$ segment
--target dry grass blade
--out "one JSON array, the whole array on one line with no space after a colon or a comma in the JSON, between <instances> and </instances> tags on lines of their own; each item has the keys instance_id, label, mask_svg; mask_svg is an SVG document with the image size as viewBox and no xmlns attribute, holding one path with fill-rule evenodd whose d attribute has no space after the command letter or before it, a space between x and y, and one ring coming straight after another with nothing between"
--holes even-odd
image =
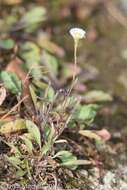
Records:
<instances>
[{"instance_id":1,"label":"dry grass blade","mask_svg":"<svg viewBox=\"0 0 127 190\"><path fill-rule=\"evenodd\" d=\"M18 108L21 103L25 101L23 100L25 100L29 97L27 96L26 96L20 100L13 108L12 106L12 109L4 115L1 119L2 120L3 120L7 117L14 111Z\"/></svg>"},{"instance_id":2,"label":"dry grass blade","mask_svg":"<svg viewBox=\"0 0 127 190\"><path fill-rule=\"evenodd\" d=\"M2 105L6 97L6 89L4 87L0 87L0 107Z\"/></svg>"},{"instance_id":3,"label":"dry grass blade","mask_svg":"<svg viewBox=\"0 0 127 190\"><path fill-rule=\"evenodd\" d=\"M92 161L86 160L71 160L73 161L68 161L64 163L60 164L65 166L76 165L88 165L92 164Z\"/></svg>"},{"instance_id":4,"label":"dry grass blade","mask_svg":"<svg viewBox=\"0 0 127 190\"><path fill-rule=\"evenodd\" d=\"M86 137L91 138L97 140L99 140L100 142L101 138L101 137L95 133L89 130L80 130L79 133L80 134Z\"/></svg>"}]
</instances>

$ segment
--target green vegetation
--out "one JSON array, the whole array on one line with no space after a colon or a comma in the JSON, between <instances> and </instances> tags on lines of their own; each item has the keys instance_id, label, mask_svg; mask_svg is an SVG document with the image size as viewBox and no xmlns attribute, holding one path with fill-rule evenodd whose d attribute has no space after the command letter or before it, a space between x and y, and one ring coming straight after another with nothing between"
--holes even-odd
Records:
<instances>
[{"instance_id":1,"label":"green vegetation","mask_svg":"<svg viewBox=\"0 0 127 190\"><path fill-rule=\"evenodd\" d=\"M79 15L77 4L68 4L68 0L61 4L60 1L48 2L44 5L41 1L33 2L25 2L26 7L23 0L7 0L2 4L6 8L0 19L0 48L1 52L0 65L0 171L0 184L9 184L8 189L15 183L22 187L26 187L33 182L34 188L39 186L44 187L52 184L55 189L60 186L68 189L77 188L90 190L91 181L84 175L84 171L98 169L100 173L104 173L108 166L113 164L108 159L115 155L115 150L112 154L113 145L105 142L111 138L108 128L110 117L113 117L113 122L119 123L118 109L114 106L113 97L106 89L92 84L98 72L95 68L84 63L86 58L78 56L80 51L87 52L90 47L89 42L98 38L96 35L103 35L103 30L101 31L97 22L98 34L94 33L90 34L79 28L71 28L70 33L74 39L70 39L69 28L62 29L63 26L57 16L60 15L63 22L73 23L73 20L69 14L71 14L79 20L80 25L82 25L82 9ZM89 15L96 12L96 5L98 8L101 4L88 4ZM86 25L89 25L89 16L86 15ZM97 44L93 44L92 49L96 49ZM48 12L52 6L51 15ZM85 54L92 60L91 55ZM116 151L121 148L116 147ZM60 14L59 9L63 10ZM63 45L59 46L60 42ZM95 21L93 19L90 23Z\"/></svg>"}]
</instances>

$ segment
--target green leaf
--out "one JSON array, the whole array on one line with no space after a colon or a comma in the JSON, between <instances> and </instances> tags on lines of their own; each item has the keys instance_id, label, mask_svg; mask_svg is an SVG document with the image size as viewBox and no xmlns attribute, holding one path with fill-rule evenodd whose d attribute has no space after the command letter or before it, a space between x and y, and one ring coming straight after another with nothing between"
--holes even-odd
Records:
<instances>
[{"instance_id":1,"label":"green leaf","mask_svg":"<svg viewBox=\"0 0 127 190\"><path fill-rule=\"evenodd\" d=\"M30 180L31 178L32 180L31 169L29 165L29 161L28 160L24 160L25 168L27 169L27 173Z\"/></svg>"},{"instance_id":2,"label":"green leaf","mask_svg":"<svg viewBox=\"0 0 127 190\"><path fill-rule=\"evenodd\" d=\"M41 48L45 49L47 51L52 54L56 54L57 56L62 57L65 55L64 49L63 49L59 46L53 42L45 36L43 34L39 34L41 35L38 35L37 42Z\"/></svg>"},{"instance_id":3,"label":"green leaf","mask_svg":"<svg viewBox=\"0 0 127 190\"><path fill-rule=\"evenodd\" d=\"M51 75L57 75L58 73L59 62L58 61L56 57L52 55L45 51L43 53L43 58L42 56L43 61Z\"/></svg>"},{"instance_id":4,"label":"green leaf","mask_svg":"<svg viewBox=\"0 0 127 190\"><path fill-rule=\"evenodd\" d=\"M2 81L3 82L5 87L12 93L18 95L20 95L22 91L22 87L21 80L19 80L19 79L15 73L7 72L8 71L3 71L0 73L0 77Z\"/></svg>"},{"instance_id":5,"label":"green leaf","mask_svg":"<svg viewBox=\"0 0 127 190\"><path fill-rule=\"evenodd\" d=\"M52 145L54 142L54 136L55 132L54 127L50 127L50 129L48 125L46 125L44 129L45 140L45 144L44 145L42 148L42 155L46 155L49 150L50 150Z\"/></svg>"},{"instance_id":6,"label":"green leaf","mask_svg":"<svg viewBox=\"0 0 127 190\"><path fill-rule=\"evenodd\" d=\"M19 177L23 177L26 173L27 172L21 169L18 169L17 173L16 171L16 176Z\"/></svg>"},{"instance_id":7,"label":"green leaf","mask_svg":"<svg viewBox=\"0 0 127 190\"><path fill-rule=\"evenodd\" d=\"M4 39L2 40L1 38L0 43L0 48L2 49L9 50L13 48L15 44L13 40L11 39Z\"/></svg>"},{"instance_id":8,"label":"green leaf","mask_svg":"<svg viewBox=\"0 0 127 190\"><path fill-rule=\"evenodd\" d=\"M46 155L47 153L51 148L51 144L50 144L46 142L45 143L42 148L41 153L42 151L42 155Z\"/></svg>"},{"instance_id":9,"label":"green leaf","mask_svg":"<svg viewBox=\"0 0 127 190\"><path fill-rule=\"evenodd\" d=\"M104 92L100 90L94 90L87 92L84 97L87 102L99 102L112 101L112 98L110 94L109 96L109 94Z\"/></svg>"},{"instance_id":10,"label":"green leaf","mask_svg":"<svg viewBox=\"0 0 127 190\"><path fill-rule=\"evenodd\" d=\"M0 134L4 134L13 133L19 131L23 130L21 129L26 129L25 119L24 121L24 119L20 119L20 118L13 121L9 122L8 122L4 124L0 127Z\"/></svg>"},{"instance_id":11,"label":"green leaf","mask_svg":"<svg viewBox=\"0 0 127 190\"><path fill-rule=\"evenodd\" d=\"M49 139L50 133L51 135L51 130L50 126L46 124L44 128L44 135L45 141L48 141Z\"/></svg>"},{"instance_id":12,"label":"green leaf","mask_svg":"<svg viewBox=\"0 0 127 190\"><path fill-rule=\"evenodd\" d=\"M30 10L30 11L26 13L22 19L26 22L29 23L35 23L41 21L42 21L44 14L45 16L46 10L44 7L36 7Z\"/></svg>"},{"instance_id":13,"label":"green leaf","mask_svg":"<svg viewBox=\"0 0 127 190\"><path fill-rule=\"evenodd\" d=\"M36 94L32 85L30 85L29 88L32 100L35 108L37 107L37 98Z\"/></svg>"},{"instance_id":14,"label":"green leaf","mask_svg":"<svg viewBox=\"0 0 127 190\"><path fill-rule=\"evenodd\" d=\"M11 163L15 168L20 169L20 167L19 167L22 163L22 162L18 157L10 156L12 157L5 156L5 158L6 158L9 163L10 161L10 165Z\"/></svg>"},{"instance_id":15,"label":"green leaf","mask_svg":"<svg viewBox=\"0 0 127 190\"><path fill-rule=\"evenodd\" d=\"M55 94L54 90L50 85L48 88L47 97L49 101L52 101L54 98Z\"/></svg>"},{"instance_id":16,"label":"green leaf","mask_svg":"<svg viewBox=\"0 0 127 190\"><path fill-rule=\"evenodd\" d=\"M75 116L74 117L78 120L83 120L85 123L90 124L94 119L96 115L98 108L99 108L98 105L94 104L91 104L87 105L82 105L84 106L81 105L79 106L75 113Z\"/></svg>"},{"instance_id":17,"label":"green leaf","mask_svg":"<svg viewBox=\"0 0 127 190\"><path fill-rule=\"evenodd\" d=\"M61 159L62 163L62 165L65 165L69 167L70 169L75 170L77 168L76 164L73 163L76 161L77 161L77 157L72 154L71 152L64 150L62 151L57 152L53 158L59 157Z\"/></svg>"},{"instance_id":18,"label":"green leaf","mask_svg":"<svg viewBox=\"0 0 127 190\"><path fill-rule=\"evenodd\" d=\"M25 28L25 31L29 33L32 32L37 29L40 23L46 19L46 9L43 7L35 7L30 10L31 11L26 12L26 13L22 18L20 22L21 28Z\"/></svg>"},{"instance_id":19,"label":"green leaf","mask_svg":"<svg viewBox=\"0 0 127 190\"><path fill-rule=\"evenodd\" d=\"M22 139L26 146L29 152L32 153L33 148L33 144L32 144L31 140L30 140L26 137L24 135L20 137Z\"/></svg>"},{"instance_id":20,"label":"green leaf","mask_svg":"<svg viewBox=\"0 0 127 190\"><path fill-rule=\"evenodd\" d=\"M20 152L19 148L11 143L7 143L6 141L6 144L10 147L12 151L15 155L16 156L21 156L21 152Z\"/></svg>"},{"instance_id":21,"label":"green leaf","mask_svg":"<svg viewBox=\"0 0 127 190\"><path fill-rule=\"evenodd\" d=\"M26 126L28 130L28 131L32 136L33 138L36 142L36 144L37 142L41 150L41 135L39 129L32 121L28 120L26 120Z\"/></svg>"},{"instance_id":22,"label":"green leaf","mask_svg":"<svg viewBox=\"0 0 127 190\"><path fill-rule=\"evenodd\" d=\"M30 71L30 73L33 77L35 79L39 79L43 76L42 75L40 67L40 50L38 46L35 43L28 41L24 43L20 46L20 51L19 53L22 59L24 60L26 68Z\"/></svg>"},{"instance_id":23,"label":"green leaf","mask_svg":"<svg viewBox=\"0 0 127 190\"><path fill-rule=\"evenodd\" d=\"M48 88L48 83L38 80L32 80L32 83L36 86L42 90L46 90L44 89Z\"/></svg>"}]
</instances>

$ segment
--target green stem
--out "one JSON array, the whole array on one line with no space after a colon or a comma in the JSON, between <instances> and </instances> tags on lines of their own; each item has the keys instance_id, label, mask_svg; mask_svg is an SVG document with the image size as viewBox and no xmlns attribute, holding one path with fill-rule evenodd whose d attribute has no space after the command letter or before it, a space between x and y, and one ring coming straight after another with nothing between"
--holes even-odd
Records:
<instances>
[{"instance_id":1,"label":"green stem","mask_svg":"<svg viewBox=\"0 0 127 190\"><path fill-rule=\"evenodd\" d=\"M67 95L65 100L64 100L63 104L62 108L63 106L63 111L66 107L66 106L68 98L69 97L72 90L77 81L76 75L77 67L77 52L78 40L76 39L74 39L74 67L73 78L72 83L69 90L68 95Z\"/></svg>"},{"instance_id":2,"label":"green stem","mask_svg":"<svg viewBox=\"0 0 127 190\"><path fill-rule=\"evenodd\" d=\"M74 66L73 79L73 83L75 81L77 68L77 49L78 41L76 39L74 42Z\"/></svg>"},{"instance_id":3,"label":"green stem","mask_svg":"<svg viewBox=\"0 0 127 190\"><path fill-rule=\"evenodd\" d=\"M74 65L73 78L71 86L69 90L68 95L69 96L73 88L77 81L76 75L77 67L77 51L78 41L76 38L74 41Z\"/></svg>"}]
</instances>

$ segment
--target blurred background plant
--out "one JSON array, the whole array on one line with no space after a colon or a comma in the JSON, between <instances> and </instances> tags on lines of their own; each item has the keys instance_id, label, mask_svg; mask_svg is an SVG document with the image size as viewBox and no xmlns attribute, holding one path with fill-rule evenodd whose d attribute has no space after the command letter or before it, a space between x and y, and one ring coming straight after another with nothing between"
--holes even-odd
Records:
<instances>
[{"instance_id":1,"label":"blurred background plant","mask_svg":"<svg viewBox=\"0 0 127 190\"><path fill-rule=\"evenodd\" d=\"M77 165L83 165L82 168L89 171L91 167L99 170L101 178L105 172L105 168L110 170L126 162L126 145L125 141L127 134L126 130L127 122L126 98L127 93L126 76L127 68L126 64L127 54L126 40L127 35L126 6L126 1L122 0L85 0L79 1L73 0L67 1L53 0L55 1L41 0L34 1L14 0L0 0L0 132L1 136L0 143L0 180L3 181L5 176L9 184L16 180L22 183L30 183L32 178L36 185L39 179L42 184L57 183L63 187L69 186L69 188L82 186L85 189L88 183L88 189L90 189L88 181L92 184L94 180L82 177L81 168L75 172L70 170L77 169ZM70 28L77 27L87 28L87 32L86 39L80 42L78 52L78 64L76 68L76 74L79 79L72 92L72 94L68 94L74 72L72 39L69 35ZM104 142L110 139L109 145ZM85 186L83 180L87 180Z\"/></svg>"}]
</instances>

